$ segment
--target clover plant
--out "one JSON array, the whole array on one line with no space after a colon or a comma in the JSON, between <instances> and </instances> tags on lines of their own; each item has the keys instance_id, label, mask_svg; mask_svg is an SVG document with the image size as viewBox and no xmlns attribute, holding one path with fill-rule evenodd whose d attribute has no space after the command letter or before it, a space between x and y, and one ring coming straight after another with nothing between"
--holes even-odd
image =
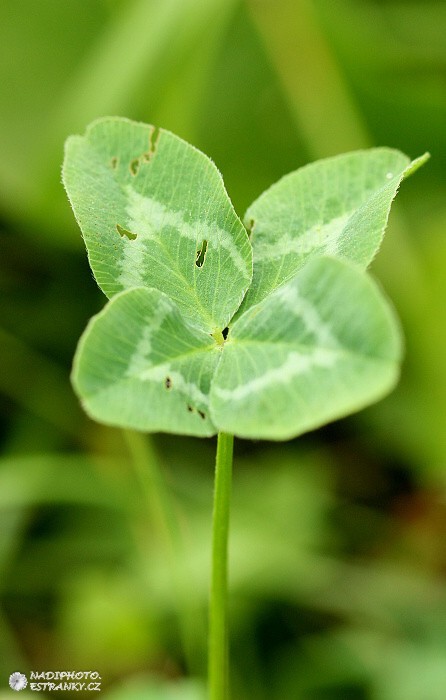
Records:
<instances>
[{"instance_id":1,"label":"clover plant","mask_svg":"<svg viewBox=\"0 0 446 700\"><path fill-rule=\"evenodd\" d=\"M283 177L249 207L242 222L236 214L216 166L206 155L170 132L122 118L102 118L89 126L84 136L71 136L66 142L63 181L87 247L90 264L97 283L109 299L104 309L90 321L76 351L72 382L88 415L102 423L148 432L157 431L207 437L218 434L214 506L209 655L210 695L213 700L227 697L227 624L226 619L227 545L233 437L286 440L355 411L383 397L397 382L402 346L398 323L380 288L365 271L380 246L392 203L402 179L424 162L426 155L412 162L397 150L382 148L354 152L319 161Z\"/></svg>"}]
</instances>

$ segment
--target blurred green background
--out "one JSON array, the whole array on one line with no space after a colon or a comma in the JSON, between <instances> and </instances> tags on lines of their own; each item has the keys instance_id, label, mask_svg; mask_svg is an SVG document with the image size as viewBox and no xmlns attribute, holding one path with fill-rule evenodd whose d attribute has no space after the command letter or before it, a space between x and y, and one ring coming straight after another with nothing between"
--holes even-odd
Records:
<instances>
[{"instance_id":1,"label":"blurred green background","mask_svg":"<svg viewBox=\"0 0 446 700\"><path fill-rule=\"evenodd\" d=\"M261 191L284 174L316 158L371 145L395 146L414 158L429 149L432 161L402 186L382 251L372 268L398 309L407 339L402 381L392 396L360 414L286 444L237 441L230 550L231 582L231 653L233 700L443 700L446 696L446 196L446 2L436 0L0 0L0 124L0 443L0 699L11 696L6 678L16 670L99 670L105 697L117 700L197 700L203 698L214 442L160 435L144 439L94 424L83 415L69 384L71 357L88 318L106 303L92 279L83 245L59 179L64 139L100 115L119 114L168 128L206 152L217 163L239 215Z\"/></svg>"}]
</instances>

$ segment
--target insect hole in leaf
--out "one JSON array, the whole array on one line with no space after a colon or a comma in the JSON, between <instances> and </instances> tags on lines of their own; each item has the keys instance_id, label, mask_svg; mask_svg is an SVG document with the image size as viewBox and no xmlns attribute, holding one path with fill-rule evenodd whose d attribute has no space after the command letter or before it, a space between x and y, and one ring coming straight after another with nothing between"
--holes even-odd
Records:
<instances>
[{"instance_id":1,"label":"insect hole in leaf","mask_svg":"<svg viewBox=\"0 0 446 700\"><path fill-rule=\"evenodd\" d=\"M207 240L203 240L202 244L200 249L197 250L197 254L195 263L197 267L201 268L203 265L205 260L205 256L207 251L207 246L208 244Z\"/></svg>"}]
</instances>

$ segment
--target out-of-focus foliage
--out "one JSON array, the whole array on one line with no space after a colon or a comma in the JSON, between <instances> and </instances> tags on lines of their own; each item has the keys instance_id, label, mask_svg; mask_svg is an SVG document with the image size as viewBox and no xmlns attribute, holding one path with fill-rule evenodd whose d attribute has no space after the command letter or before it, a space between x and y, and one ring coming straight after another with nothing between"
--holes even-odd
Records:
<instances>
[{"instance_id":1,"label":"out-of-focus foliage","mask_svg":"<svg viewBox=\"0 0 446 700\"><path fill-rule=\"evenodd\" d=\"M390 398L357 416L286 445L270 446L240 441L236 455L231 543L231 621L234 698L326 700L443 700L445 689L446 619L445 556L446 514L446 333L444 314L446 295L446 169L445 6L441 0L336 0L101 0L92 4L81 0L6 0L1 4L0 109L0 395L2 457L0 463L0 633L1 697L11 694L6 681L12 671L98 669L106 697L201 698L205 664L213 442L158 436L147 441L93 424L81 413L67 379L75 346L86 321L103 303L89 272L80 237L59 181L63 141L69 133L83 133L87 122L105 114L120 114L171 129L209 154L224 173L230 196L239 212L280 176L313 159L368 145L390 145L414 156L429 149L432 161L402 189L382 252L373 267L402 317L407 346L402 382Z\"/></svg>"}]
</instances>

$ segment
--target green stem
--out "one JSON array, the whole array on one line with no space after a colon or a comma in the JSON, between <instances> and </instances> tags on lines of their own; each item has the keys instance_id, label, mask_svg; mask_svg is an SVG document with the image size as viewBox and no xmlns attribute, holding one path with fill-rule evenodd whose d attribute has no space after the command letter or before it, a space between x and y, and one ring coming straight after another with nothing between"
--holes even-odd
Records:
<instances>
[{"instance_id":1,"label":"green stem","mask_svg":"<svg viewBox=\"0 0 446 700\"><path fill-rule=\"evenodd\" d=\"M231 484L232 478L233 448L233 435L219 432L218 436L215 477L213 523L212 552L212 567L209 618L209 696L210 700L226 700L229 696L228 630L227 611L228 570L227 561Z\"/></svg>"}]
</instances>

